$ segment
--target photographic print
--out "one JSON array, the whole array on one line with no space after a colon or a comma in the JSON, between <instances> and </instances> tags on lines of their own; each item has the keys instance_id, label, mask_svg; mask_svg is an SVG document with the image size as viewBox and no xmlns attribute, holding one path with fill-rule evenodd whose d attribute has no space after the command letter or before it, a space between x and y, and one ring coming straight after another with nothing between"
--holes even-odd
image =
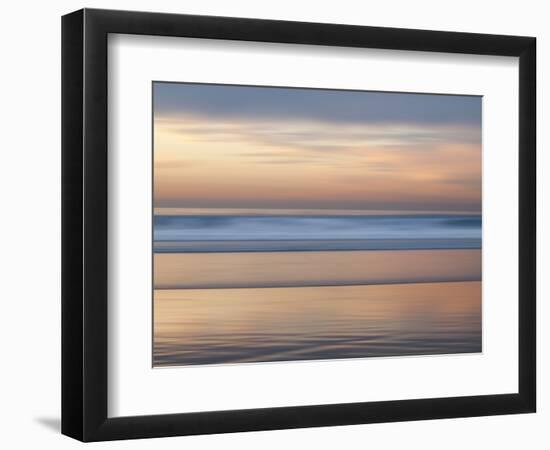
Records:
<instances>
[{"instance_id":1,"label":"photographic print","mask_svg":"<svg viewBox=\"0 0 550 450\"><path fill-rule=\"evenodd\" d=\"M482 352L481 277L482 220L481 213L482 97L476 96L163 82L153 82L153 367L470 353Z\"/></svg>"}]
</instances>

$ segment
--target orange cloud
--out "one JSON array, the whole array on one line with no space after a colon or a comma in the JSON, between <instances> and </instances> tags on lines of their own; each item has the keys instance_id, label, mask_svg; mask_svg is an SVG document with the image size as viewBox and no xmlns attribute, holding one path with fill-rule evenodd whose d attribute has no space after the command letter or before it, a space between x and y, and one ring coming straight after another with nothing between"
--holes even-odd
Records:
<instances>
[{"instance_id":1,"label":"orange cloud","mask_svg":"<svg viewBox=\"0 0 550 450\"><path fill-rule=\"evenodd\" d=\"M386 124L360 125L301 120L209 120L188 115L175 118L156 117L154 133L154 190L155 206L204 207L230 207L351 208L479 210L481 199L481 153L480 128L466 125Z\"/></svg>"}]
</instances>

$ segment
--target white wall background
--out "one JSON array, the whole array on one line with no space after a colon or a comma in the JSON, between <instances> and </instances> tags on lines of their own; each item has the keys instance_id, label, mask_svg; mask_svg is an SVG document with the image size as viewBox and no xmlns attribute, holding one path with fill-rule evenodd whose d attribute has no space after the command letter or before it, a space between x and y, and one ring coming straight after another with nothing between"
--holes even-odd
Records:
<instances>
[{"instance_id":1,"label":"white wall background","mask_svg":"<svg viewBox=\"0 0 550 450\"><path fill-rule=\"evenodd\" d=\"M4 448L72 448L82 445L59 434L60 394L60 16L84 6L88 7L297 20L536 36L538 40L539 254L539 411L536 415L508 416L248 433L94 444L94 448L178 448L182 446L193 449L316 448L405 448L409 449L520 448L544 449L550 447L550 390L543 381L550 375L548 348L550 332L541 325L550 321L550 309L544 301L549 282L542 279L548 275L546 263L550 248L542 229L550 227L547 207L542 204L549 195L550 159L542 150L550 140L544 109L550 102L550 29L547 24L550 12L543 1L470 1L450 2L419 0L414 1L358 2L343 0L336 2L281 0L268 2L241 0L168 1L120 0L103 1L89 0L85 3L73 1L41 2L7 2L3 6L0 26L2 57L0 106L1 118L0 200L4 214L0 234L3 283L0 319L0 340L2 363L0 374L0 442Z\"/></svg>"}]
</instances>

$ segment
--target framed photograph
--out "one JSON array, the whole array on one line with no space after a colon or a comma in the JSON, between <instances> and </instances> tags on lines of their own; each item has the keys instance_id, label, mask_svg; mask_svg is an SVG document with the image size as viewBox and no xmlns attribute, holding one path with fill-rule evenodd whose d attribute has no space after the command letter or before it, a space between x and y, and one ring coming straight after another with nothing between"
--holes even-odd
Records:
<instances>
[{"instance_id":1,"label":"framed photograph","mask_svg":"<svg viewBox=\"0 0 550 450\"><path fill-rule=\"evenodd\" d=\"M83 9L63 17L62 24L62 257L62 433L83 441L94 441L535 412L536 398L536 187L536 42L536 38L342 25Z\"/></svg>"}]
</instances>

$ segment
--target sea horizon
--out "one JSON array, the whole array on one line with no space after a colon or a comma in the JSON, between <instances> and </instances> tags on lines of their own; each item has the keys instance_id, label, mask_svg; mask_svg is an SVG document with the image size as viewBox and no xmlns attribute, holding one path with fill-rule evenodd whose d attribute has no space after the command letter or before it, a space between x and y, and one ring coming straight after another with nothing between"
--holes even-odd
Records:
<instances>
[{"instance_id":1,"label":"sea horizon","mask_svg":"<svg viewBox=\"0 0 550 450\"><path fill-rule=\"evenodd\" d=\"M314 216L335 215L359 215L380 216L409 215L413 216L434 215L462 215L466 216L477 215L481 216L481 210L458 210L428 209L424 210L412 209L377 209L367 208L363 209L335 208L304 208L300 207L292 208L243 207L153 207L153 215L180 215L184 216L191 215L297 215L310 215Z\"/></svg>"}]
</instances>

